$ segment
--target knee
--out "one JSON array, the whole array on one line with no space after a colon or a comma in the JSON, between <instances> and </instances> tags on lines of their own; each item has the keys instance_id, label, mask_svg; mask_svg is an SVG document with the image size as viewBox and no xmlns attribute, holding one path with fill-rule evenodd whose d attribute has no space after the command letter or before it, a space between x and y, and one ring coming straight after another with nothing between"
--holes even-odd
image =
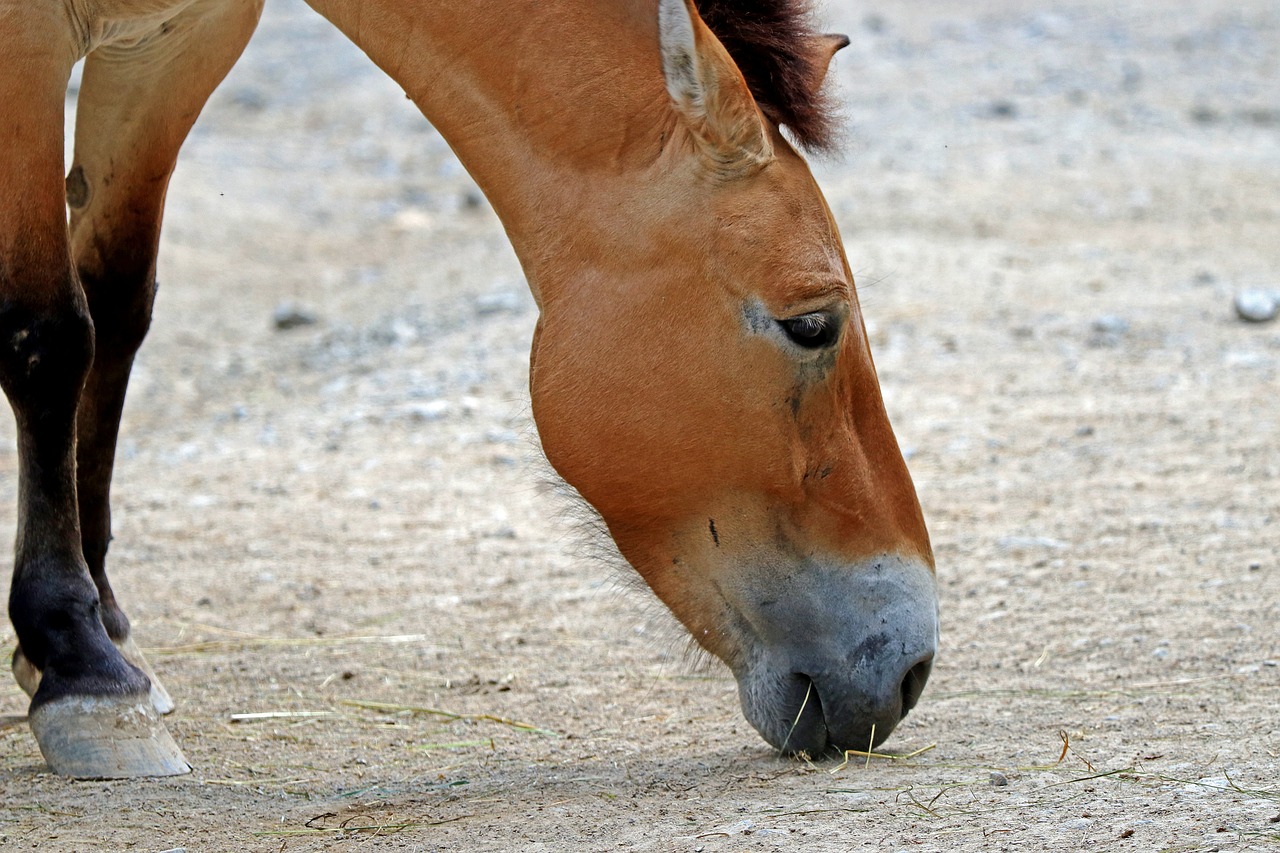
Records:
<instances>
[{"instance_id":1,"label":"knee","mask_svg":"<svg viewBox=\"0 0 1280 853\"><path fill-rule=\"evenodd\" d=\"M117 362L129 362L140 347L149 329L156 292L153 258L123 257L105 265L103 269L80 269L80 278L86 295L95 333L97 359L105 365Z\"/></svg>"},{"instance_id":2,"label":"knee","mask_svg":"<svg viewBox=\"0 0 1280 853\"><path fill-rule=\"evenodd\" d=\"M85 377L92 363L94 350L94 327L86 306L72 282L68 282L65 297L45 301L41 304L8 295L0 296L0 382L19 415L33 402L46 402L38 410L68 405L73 411ZM12 294L13 288L3 288Z\"/></svg>"}]
</instances>

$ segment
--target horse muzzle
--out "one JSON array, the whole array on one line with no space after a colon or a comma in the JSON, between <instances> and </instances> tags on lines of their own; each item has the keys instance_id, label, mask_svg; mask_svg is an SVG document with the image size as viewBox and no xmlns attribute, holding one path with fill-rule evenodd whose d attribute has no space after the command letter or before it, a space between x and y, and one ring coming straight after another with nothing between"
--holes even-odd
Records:
<instances>
[{"instance_id":1,"label":"horse muzzle","mask_svg":"<svg viewBox=\"0 0 1280 853\"><path fill-rule=\"evenodd\" d=\"M919 561L886 556L853 567L813 567L791 575L774 596L760 600L742 615L754 640L734 670L745 716L770 744L787 754L803 752L815 757L829 750L868 750L885 740L919 699L930 672L938 643L937 586L932 572Z\"/></svg>"}]
</instances>

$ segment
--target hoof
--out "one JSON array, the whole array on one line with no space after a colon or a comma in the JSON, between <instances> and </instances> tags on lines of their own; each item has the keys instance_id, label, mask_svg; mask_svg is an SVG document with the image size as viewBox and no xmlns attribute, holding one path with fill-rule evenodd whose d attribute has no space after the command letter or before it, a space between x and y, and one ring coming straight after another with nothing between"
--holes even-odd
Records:
<instances>
[{"instance_id":1,"label":"hoof","mask_svg":"<svg viewBox=\"0 0 1280 853\"><path fill-rule=\"evenodd\" d=\"M175 703L130 635L120 642L113 641L124 658L130 663L141 670L150 680L151 686L150 696L156 711L162 715L167 715L175 709Z\"/></svg>"},{"instance_id":2,"label":"hoof","mask_svg":"<svg viewBox=\"0 0 1280 853\"><path fill-rule=\"evenodd\" d=\"M162 722L149 697L70 697L53 700L34 708L29 715L30 726L49 768L57 774L79 779L115 779L180 775L190 772L191 768Z\"/></svg>"}]
</instances>

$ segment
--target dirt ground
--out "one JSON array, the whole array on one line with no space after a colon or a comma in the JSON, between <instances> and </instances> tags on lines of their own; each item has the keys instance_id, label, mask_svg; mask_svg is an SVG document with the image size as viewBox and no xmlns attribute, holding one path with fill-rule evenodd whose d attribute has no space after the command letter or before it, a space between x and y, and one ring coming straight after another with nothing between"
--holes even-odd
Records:
<instances>
[{"instance_id":1,"label":"dirt ground","mask_svg":"<svg viewBox=\"0 0 1280 853\"><path fill-rule=\"evenodd\" d=\"M1231 308L1236 291L1280 288L1280 7L1272 0L1158 2L884 0L830 3L824 16L853 39L834 67L848 124L844 156L815 166L843 230L873 337L884 392L929 520L939 564L944 647L922 702L884 747L911 758L813 764L776 757L740 716L733 680L721 665L691 662L669 616L581 550L536 453L525 388L534 309L497 220L444 143L389 80L297 0L271 0L260 32L191 135L171 191L155 325L134 373L116 481L112 574L144 647L180 706L168 724L196 769L188 778L80 784L49 776L24 722L26 699L11 681L0 698L0 848L6 851L615 850L1263 850L1280 845L1280 322L1245 324ZM16 487L12 420L0 424L0 531L12 536ZM272 312L286 300L315 313L316 324L276 331Z\"/></svg>"}]
</instances>

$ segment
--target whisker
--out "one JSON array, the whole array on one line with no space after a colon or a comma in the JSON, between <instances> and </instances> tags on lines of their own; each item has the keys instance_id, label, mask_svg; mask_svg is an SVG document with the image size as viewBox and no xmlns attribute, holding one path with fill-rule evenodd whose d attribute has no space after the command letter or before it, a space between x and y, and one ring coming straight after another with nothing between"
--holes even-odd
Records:
<instances>
[{"instance_id":1,"label":"whisker","mask_svg":"<svg viewBox=\"0 0 1280 853\"><path fill-rule=\"evenodd\" d=\"M788 733L781 746L780 750L785 753L790 738L796 729L809 700L813 687L813 683L810 679L805 696Z\"/></svg>"},{"instance_id":2,"label":"whisker","mask_svg":"<svg viewBox=\"0 0 1280 853\"><path fill-rule=\"evenodd\" d=\"M619 551L602 517L579 493L558 474L546 459L536 435L531 430L528 438L532 451L529 468L532 477L538 481L541 490L550 496L552 505L559 504L560 512L555 514L564 538L567 552L584 564L602 566L610 581L607 592L620 601L625 601L627 611L644 619L648 628L646 635L659 650L669 654L691 672L713 668L718 661L701 647Z\"/></svg>"}]
</instances>

